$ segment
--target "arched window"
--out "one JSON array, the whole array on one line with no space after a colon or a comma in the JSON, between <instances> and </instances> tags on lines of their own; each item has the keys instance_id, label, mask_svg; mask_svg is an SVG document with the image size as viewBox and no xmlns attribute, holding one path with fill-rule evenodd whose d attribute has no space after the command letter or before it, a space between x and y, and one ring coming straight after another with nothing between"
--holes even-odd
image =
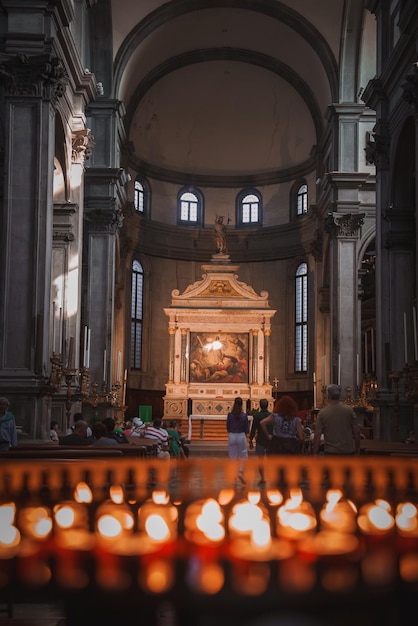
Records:
<instances>
[{"instance_id":1,"label":"arched window","mask_svg":"<svg viewBox=\"0 0 418 626\"><path fill-rule=\"evenodd\" d=\"M308 329L308 272L306 263L301 263L296 271L295 278L295 368L295 372L307 372Z\"/></svg>"},{"instance_id":2,"label":"arched window","mask_svg":"<svg viewBox=\"0 0 418 626\"><path fill-rule=\"evenodd\" d=\"M203 196L199 190L187 188L180 191L178 197L178 223L184 225L201 226L203 221Z\"/></svg>"},{"instance_id":3,"label":"arched window","mask_svg":"<svg viewBox=\"0 0 418 626\"><path fill-rule=\"evenodd\" d=\"M143 316L143 282L144 278L142 265L138 260L134 260L132 264L132 282L131 305L131 336L130 367L133 369L140 369L142 360L142 338Z\"/></svg>"},{"instance_id":4,"label":"arched window","mask_svg":"<svg viewBox=\"0 0 418 626\"><path fill-rule=\"evenodd\" d=\"M134 209L140 213L148 216L149 212L150 196L149 186L145 180L139 177L137 177L134 183Z\"/></svg>"},{"instance_id":5,"label":"arched window","mask_svg":"<svg viewBox=\"0 0 418 626\"><path fill-rule=\"evenodd\" d=\"M240 192L237 197L237 221L236 219L237 226L253 226L261 224L262 204L262 198L260 193L257 190L249 189Z\"/></svg>"},{"instance_id":6,"label":"arched window","mask_svg":"<svg viewBox=\"0 0 418 626\"><path fill-rule=\"evenodd\" d=\"M298 189L297 194L297 204L296 209L297 217L307 213L308 209L308 189L306 184L302 184Z\"/></svg>"}]
</instances>

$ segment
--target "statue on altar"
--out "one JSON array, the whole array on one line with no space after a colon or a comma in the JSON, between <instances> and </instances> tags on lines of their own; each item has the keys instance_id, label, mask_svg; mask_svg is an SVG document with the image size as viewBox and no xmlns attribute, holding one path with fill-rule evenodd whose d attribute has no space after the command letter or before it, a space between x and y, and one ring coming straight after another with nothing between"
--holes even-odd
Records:
<instances>
[{"instance_id":1,"label":"statue on altar","mask_svg":"<svg viewBox=\"0 0 418 626\"><path fill-rule=\"evenodd\" d=\"M216 214L215 221L215 237L217 249L217 254L227 254L226 235L226 227L224 223L224 217Z\"/></svg>"}]
</instances>

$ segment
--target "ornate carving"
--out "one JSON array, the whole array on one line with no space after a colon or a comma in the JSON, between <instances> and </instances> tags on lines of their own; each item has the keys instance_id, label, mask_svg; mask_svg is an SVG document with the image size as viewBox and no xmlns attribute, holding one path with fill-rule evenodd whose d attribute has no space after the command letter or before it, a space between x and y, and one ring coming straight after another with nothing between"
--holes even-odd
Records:
<instances>
[{"instance_id":1,"label":"ornate carving","mask_svg":"<svg viewBox=\"0 0 418 626\"><path fill-rule=\"evenodd\" d=\"M316 262L321 261L323 252L323 233L321 229L316 229L314 238L311 242L310 247L310 252L313 256Z\"/></svg>"},{"instance_id":2,"label":"ornate carving","mask_svg":"<svg viewBox=\"0 0 418 626\"><path fill-rule=\"evenodd\" d=\"M378 167L388 166L389 162L390 138L389 126L387 120L380 119L374 128L373 134L374 140L374 147L372 144L372 148L374 152L374 164ZM366 159L367 157L367 151L366 153Z\"/></svg>"},{"instance_id":3,"label":"ornate carving","mask_svg":"<svg viewBox=\"0 0 418 626\"><path fill-rule=\"evenodd\" d=\"M238 292L233 289L231 285L228 281L216 280L212 280L204 291L201 292L200 297L209 296L215 296L217 295L225 297L232 296L239 296Z\"/></svg>"},{"instance_id":4,"label":"ornate carving","mask_svg":"<svg viewBox=\"0 0 418 626\"><path fill-rule=\"evenodd\" d=\"M409 73L406 77L406 82L401 85L401 87L403 90L403 97L405 101L409 104L413 104L416 112L418 111L418 62L413 63L413 68L412 73Z\"/></svg>"},{"instance_id":5,"label":"ornate carving","mask_svg":"<svg viewBox=\"0 0 418 626\"><path fill-rule=\"evenodd\" d=\"M64 93L69 80L67 73L60 59L49 54L29 56L23 54L19 54L10 58L0 64L0 79L4 83L7 95L14 96L37 96L49 99L54 105Z\"/></svg>"},{"instance_id":6,"label":"ornate carving","mask_svg":"<svg viewBox=\"0 0 418 626\"><path fill-rule=\"evenodd\" d=\"M54 229L53 236L53 240L55 241L59 241L67 243L74 241L75 238L73 233L67 230L64 230L58 231Z\"/></svg>"},{"instance_id":7,"label":"ornate carving","mask_svg":"<svg viewBox=\"0 0 418 626\"><path fill-rule=\"evenodd\" d=\"M81 129L73 132L72 141L72 161L75 163L79 163L84 164L85 160L88 160L92 153L92 149L95 144L93 135L89 135L90 129Z\"/></svg>"},{"instance_id":8,"label":"ornate carving","mask_svg":"<svg viewBox=\"0 0 418 626\"><path fill-rule=\"evenodd\" d=\"M364 223L365 213L354 214L348 213L349 214L329 213L324 223L325 231L327 232L332 236L353 237Z\"/></svg>"},{"instance_id":9,"label":"ornate carving","mask_svg":"<svg viewBox=\"0 0 418 626\"><path fill-rule=\"evenodd\" d=\"M85 212L86 219L89 223L90 231L101 232L105 232L113 234L122 227L124 217L122 211L115 208L112 209L92 210Z\"/></svg>"},{"instance_id":10,"label":"ornate carving","mask_svg":"<svg viewBox=\"0 0 418 626\"><path fill-rule=\"evenodd\" d=\"M364 149L366 158L366 164L369 165L376 165L377 161L377 157L376 142L371 140L369 140L366 145Z\"/></svg>"}]
</instances>

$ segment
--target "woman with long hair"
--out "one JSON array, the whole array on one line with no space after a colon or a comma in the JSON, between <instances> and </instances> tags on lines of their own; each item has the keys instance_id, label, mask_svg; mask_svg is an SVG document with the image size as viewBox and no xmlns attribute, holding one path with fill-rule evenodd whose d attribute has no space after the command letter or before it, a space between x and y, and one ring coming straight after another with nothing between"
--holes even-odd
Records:
<instances>
[{"instance_id":1,"label":"woman with long hair","mask_svg":"<svg viewBox=\"0 0 418 626\"><path fill-rule=\"evenodd\" d=\"M270 442L267 450L267 454L299 454L302 450L301 446L304 440L304 432L301 419L298 415L298 408L296 402L289 395L285 395L276 401L273 413L265 418L260 422L260 426ZM267 427L271 423L273 427L273 434L269 434Z\"/></svg>"},{"instance_id":2,"label":"woman with long hair","mask_svg":"<svg viewBox=\"0 0 418 626\"><path fill-rule=\"evenodd\" d=\"M236 397L231 410L228 414L226 423L228 435L228 453L230 459L248 459L247 439L247 435L249 432L249 421L247 413L243 409L243 401L241 397ZM237 478L244 484L242 465Z\"/></svg>"}]
</instances>

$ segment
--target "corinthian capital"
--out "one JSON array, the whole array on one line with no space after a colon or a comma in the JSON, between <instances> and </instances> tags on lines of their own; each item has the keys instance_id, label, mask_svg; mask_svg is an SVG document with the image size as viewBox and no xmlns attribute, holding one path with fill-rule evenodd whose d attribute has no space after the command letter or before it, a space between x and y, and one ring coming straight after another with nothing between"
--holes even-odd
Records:
<instances>
[{"instance_id":1,"label":"corinthian capital","mask_svg":"<svg viewBox=\"0 0 418 626\"><path fill-rule=\"evenodd\" d=\"M418 62L415 62L413 65L412 73L411 71L406 77L406 82L401 85L403 92L403 97L409 104L413 104L416 112L418 111Z\"/></svg>"},{"instance_id":2,"label":"corinthian capital","mask_svg":"<svg viewBox=\"0 0 418 626\"><path fill-rule=\"evenodd\" d=\"M72 159L73 163L79 163L84 164L85 160L89 158L92 153L92 149L94 145L94 137L91 135L89 135L90 129L79 129L81 130L74 131L72 137Z\"/></svg>"},{"instance_id":3,"label":"corinthian capital","mask_svg":"<svg viewBox=\"0 0 418 626\"><path fill-rule=\"evenodd\" d=\"M350 237L356 235L359 229L364 224L365 213L354 214L348 213L349 214L330 213L325 221L325 231L331 235L329 236Z\"/></svg>"},{"instance_id":4,"label":"corinthian capital","mask_svg":"<svg viewBox=\"0 0 418 626\"><path fill-rule=\"evenodd\" d=\"M6 94L10 96L38 96L49 100L54 104L57 102L58 98L62 96L69 81L68 75L60 59L49 54L29 56L20 54L12 57L8 56L5 60L3 56L0 66L0 77L5 86Z\"/></svg>"}]
</instances>

